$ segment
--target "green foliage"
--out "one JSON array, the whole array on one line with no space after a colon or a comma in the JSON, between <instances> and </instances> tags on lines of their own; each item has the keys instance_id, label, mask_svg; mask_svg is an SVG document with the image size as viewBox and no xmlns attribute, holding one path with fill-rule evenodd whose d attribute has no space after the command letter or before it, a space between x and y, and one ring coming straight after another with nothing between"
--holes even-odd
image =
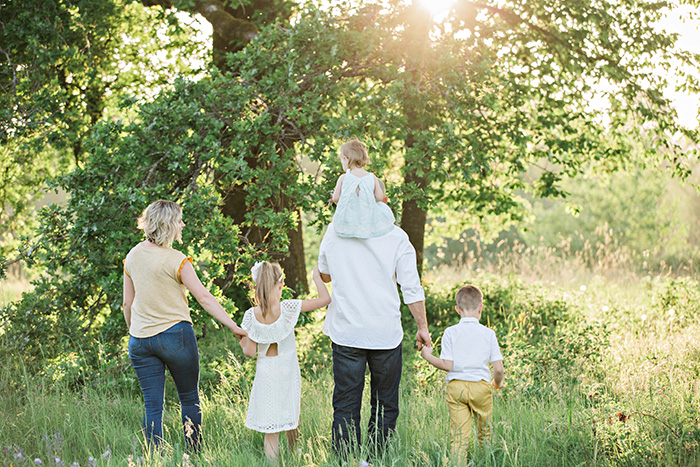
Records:
<instances>
[{"instance_id":1,"label":"green foliage","mask_svg":"<svg viewBox=\"0 0 700 467\"><path fill-rule=\"evenodd\" d=\"M561 177L577 175L587 160L608 171L629 159L634 148L623 129L631 124L646 125L658 140L642 147L645 154L663 146L674 170L683 172L676 145L665 134L677 128L658 87L663 83L647 71L650 64L672 59L674 38L657 32L648 24L661 16L664 3L600 5L587 1L455 8L445 26L435 25L419 6L389 1L385 8L337 6L326 12L310 5L293 20L267 24L250 44L227 57L228 74L208 69L199 80L178 79L169 87L145 86L159 93L122 99L139 73L124 74L123 88L104 78L116 72L113 60L101 60L127 48L122 28L157 38L158 25L167 25L168 49L176 50L188 29L164 12L144 20L145 10L104 0L95 8L57 4L56 19L65 14L76 42L84 41L79 25L92 24L101 53L79 55L67 68L76 84L54 86L54 68L38 68L19 97L30 102L29 85L38 86L37 101L71 110L64 115L38 105L41 115L55 115L61 124L49 123L58 147L72 148L77 168L49 185L69 192L69 204L42 210L36 237L28 241L22 253L27 264L50 275L38 280L32 293L1 311L9 326L4 335L8 351L25 353L33 370L61 355L82 354L78 360L99 369L101 358L115 359L124 343L120 307L121 260L139 238L134 222L139 212L152 200L165 197L182 203L187 225L182 249L195 258L204 283L236 299L229 310L242 306L250 262L259 257L284 257L302 212L315 212L312 224L327 224L332 214L325 200L338 175L324 169L337 167L336 149L341 141L355 134L370 142L374 171L388 180L392 205L417 242L422 241L425 212L430 211L454 230L524 219L521 175L529 162L545 160L547 165L532 186L539 195L558 195ZM494 309L493 319L531 339L566 322L556 305L533 299L531 306L510 316L524 316L522 326ZM603 124L585 104L596 82L612 82L620 91L611 95L610 122ZM70 41L67 49L37 48L47 63L61 63L77 47ZM40 31L4 32L18 51L23 43L39 44ZM47 152L55 146L41 143L43 132L18 135ZM115 91L119 104L101 121L108 91ZM204 335L208 321L195 306L195 320ZM55 43L60 27L52 23L47 27ZM189 11L196 4L185 0L174 5ZM24 15L25 11L12 2L11 14ZM635 79L645 75L650 83L643 89ZM694 56L676 57L686 64L695 64ZM149 51L158 43L138 40ZM301 164L317 168L315 174L304 171ZM583 331L563 336L572 342ZM87 98L98 91L97 105ZM623 51L635 60L620 60ZM107 40L116 35L122 43Z\"/></svg>"},{"instance_id":2,"label":"green foliage","mask_svg":"<svg viewBox=\"0 0 700 467\"><path fill-rule=\"evenodd\" d=\"M484 274L478 274L471 283L478 285L484 294L484 306L481 322L495 330L504 358L507 363L509 384L532 396L548 397L559 388L548 383L553 380L566 387L571 387L582 382L585 373L598 375L602 372L603 350L608 344L608 331L604 324L581 321L579 308L562 296L557 296L544 288L530 285L526 287L521 281ZM448 289L427 289L426 304L429 329L439 351L441 335L447 327L458 323L460 318L454 309L456 292L467 283L459 283ZM408 317L407 308L404 313L404 327L410 330L405 333L411 338L415 332L415 326ZM432 381L441 373L432 368L424 377Z\"/></svg>"},{"instance_id":3,"label":"green foliage","mask_svg":"<svg viewBox=\"0 0 700 467\"><path fill-rule=\"evenodd\" d=\"M65 207L49 206L40 212L41 236L23 253L28 264L56 273L52 279L42 277L35 284L34 292L6 308L3 314L12 324L3 337L8 341L7 351L25 354L32 368L82 345L92 368L96 367L98 342L103 342L107 358L115 358L121 350L121 339L125 332L121 310L122 258L140 238L135 219L152 199L166 198L181 202L188 227L183 236L185 252L199 260L197 267L205 284L211 285L214 278L225 277L225 265L248 265L253 251L239 240L239 228L219 213L220 197L211 185L201 183L214 176L218 167L215 163L223 158L221 147L230 147L226 140L232 138L231 125L226 128L226 118L232 115L227 109L217 111L219 103L234 100L241 90L236 87L219 87L219 94L213 93L207 85L181 82L167 97L139 108L142 123L126 125L120 122L107 122L96 127L88 143L91 156L85 165L59 181L61 187L71 191L72 195ZM281 230L279 216L250 220ZM232 181L246 179L247 170L234 170L224 175ZM193 315L201 326L204 319L197 310ZM167 110L180 118L161 118ZM239 159L241 169L247 165Z\"/></svg>"},{"instance_id":4,"label":"green foliage","mask_svg":"<svg viewBox=\"0 0 700 467\"><path fill-rule=\"evenodd\" d=\"M0 220L0 256L9 255L17 246L21 237L29 234L36 225L32 207L49 180L82 164L88 153L83 144L97 121L106 116L124 115L125 110L117 105L127 95L145 96L144 89L153 94L169 84L173 75L188 75L198 72L207 55L198 42L190 40L196 35L193 26L176 21L173 13L154 15L132 0L81 0L69 2L54 0L8 0L2 4L3 26L0 30L0 53L4 57L0 64Z\"/></svg>"}]
</instances>

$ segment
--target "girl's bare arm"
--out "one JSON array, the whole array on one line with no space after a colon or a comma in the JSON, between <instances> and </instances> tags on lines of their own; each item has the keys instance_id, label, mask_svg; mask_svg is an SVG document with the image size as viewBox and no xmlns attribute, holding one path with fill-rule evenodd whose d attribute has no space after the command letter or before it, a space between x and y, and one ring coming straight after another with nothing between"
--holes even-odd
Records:
<instances>
[{"instance_id":1,"label":"girl's bare arm","mask_svg":"<svg viewBox=\"0 0 700 467\"><path fill-rule=\"evenodd\" d=\"M247 336L241 339L239 343L242 349L245 356L250 357L255 357L257 350L257 343L253 341Z\"/></svg>"},{"instance_id":2,"label":"girl's bare arm","mask_svg":"<svg viewBox=\"0 0 700 467\"><path fill-rule=\"evenodd\" d=\"M313 279L317 289L319 297L314 299L302 301L301 311L303 312L310 311L327 306L331 301L330 295L324 282L321 277L318 267L316 266L313 271Z\"/></svg>"}]
</instances>

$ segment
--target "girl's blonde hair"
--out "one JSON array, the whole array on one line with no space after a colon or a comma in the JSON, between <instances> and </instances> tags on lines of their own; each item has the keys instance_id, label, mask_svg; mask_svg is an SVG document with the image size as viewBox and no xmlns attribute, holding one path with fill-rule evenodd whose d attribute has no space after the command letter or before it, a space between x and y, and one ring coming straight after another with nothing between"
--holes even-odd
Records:
<instances>
[{"instance_id":1,"label":"girl's blonde hair","mask_svg":"<svg viewBox=\"0 0 700 467\"><path fill-rule=\"evenodd\" d=\"M138 219L138 228L144 231L146 239L157 245L169 247L175 240L179 231L179 225L182 219L182 208L176 203L171 201L159 200L149 205Z\"/></svg>"},{"instance_id":2,"label":"girl's blonde hair","mask_svg":"<svg viewBox=\"0 0 700 467\"><path fill-rule=\"evenodd\" d=\"M265 261L260 263L255 276L255 305L259 306L262 314L263 318L268 314L272 307L275 298L274 289L283 279L283 273L282 269L278 263L272 263Z\"/></svg>"},{"instance_id":3,"label":"girl's blonde hair","mask_svg":"<svg viewBox=\"0 0 700 467\"><path fill-rule=\"evenodd\" d=\"M366 145L357 139L352 139L341 146L340 151L341 157L346 157L348 160L348 168L352 168L354 167L361 168L368 164L370 160L369 161L368 151Z\"/></svg>"}]
</instances>

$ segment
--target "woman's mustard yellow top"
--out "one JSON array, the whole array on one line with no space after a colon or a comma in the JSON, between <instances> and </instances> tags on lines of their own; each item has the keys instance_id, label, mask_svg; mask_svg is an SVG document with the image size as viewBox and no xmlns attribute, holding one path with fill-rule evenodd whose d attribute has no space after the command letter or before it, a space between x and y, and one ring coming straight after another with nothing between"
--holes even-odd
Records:
<instances>
[{"instance_id":1,"label":"woman's mustard yellow top","mask_svg":"<svg viewBox=\"0 0 700 467\"><path fill-rule=\"evenodd\" d=\"M139 338L151 337L182 321L192 322L186 294L186 288L180 278L180 272L186 261L193 261L190 257L170 247L163 247L151 246L141 242L128 253L124 262L124 271L132 280L135 291L135 295L131 310L131 323L129 331L132 336Z\"/></svg>"}]
</instances>

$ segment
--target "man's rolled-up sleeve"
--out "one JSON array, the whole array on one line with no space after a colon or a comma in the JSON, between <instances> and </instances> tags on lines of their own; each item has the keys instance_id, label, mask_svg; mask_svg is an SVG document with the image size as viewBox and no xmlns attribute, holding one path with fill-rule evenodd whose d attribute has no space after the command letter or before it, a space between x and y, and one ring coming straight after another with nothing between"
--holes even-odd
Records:
<instances>
[{"instance_id":1,"label":"man's rolled-up sleeve","mask_svg":"<svg viewBox=\"0 0 700 467\"><path fill-rule=\"evenodd\" d=\"M402 243L398 253L396 269L396 277L402 291L404 302L407 304L423 301L425 300L425 295L420 280L416 264L416 252L410 241L406 238Z\"/></svg>"}]
</instances>

